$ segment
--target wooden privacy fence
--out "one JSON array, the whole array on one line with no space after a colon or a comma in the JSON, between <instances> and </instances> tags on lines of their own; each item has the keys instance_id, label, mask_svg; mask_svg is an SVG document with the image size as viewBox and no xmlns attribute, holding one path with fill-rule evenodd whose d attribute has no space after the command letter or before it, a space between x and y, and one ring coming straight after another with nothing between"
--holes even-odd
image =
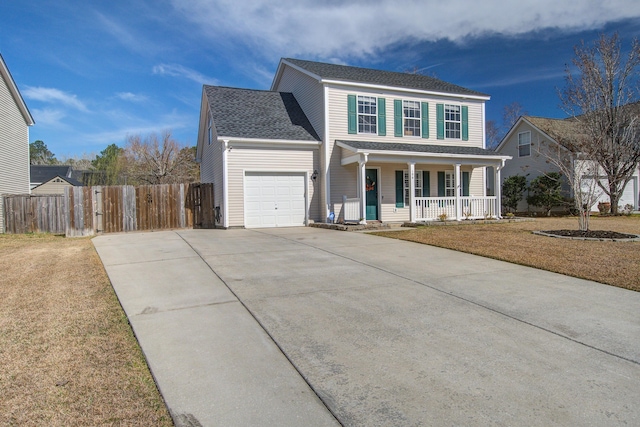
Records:
<instances>
[{"instance_id":1,"label":"wooden privacy fence","mask_svg":"<svg viewBox=\"0 0 640 427\"><path fill-rule=\"evenodd\" d=\"M5 196L5 209L6 233L48 232L64 233L68 236L86 236L101 232L105 233L182 228L214 228L213 184L162 184L164 185L67 187L64 195L40 196L31 195L23 196Z\"/></svg>"}]
</instances>

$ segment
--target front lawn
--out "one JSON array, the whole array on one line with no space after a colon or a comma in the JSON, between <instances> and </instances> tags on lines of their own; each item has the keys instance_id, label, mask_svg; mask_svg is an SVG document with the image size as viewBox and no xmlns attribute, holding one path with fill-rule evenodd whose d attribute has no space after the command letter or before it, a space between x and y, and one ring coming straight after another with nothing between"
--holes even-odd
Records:
<instances>
[{"instance_id":1,"label":"front lawn","mask_svg":"<svg viewBox=\"0 0 640 427\"><path fill-rule=\"evenodd\" d=\"M172 426L172 421L153 380L141 351L91 241L87 238L71 239L50 235L0 235L0 392L0 426Z\"/></svg>"},{"instance_id":2,"label":"front lawn","mask_svg":"<svg viewBox=\"0 0 640 427\"><path fill-rule=\"evenodd\" d=\"M537 218L533 221L491 224L458 225L454 223L421 227L404 231L378 232L377 235L422 243L461 251L569 275L633 290L640 291L640 242L617 242L572 240L533 235L531 231L542 230L578 229L578 221L576 217L553 218ZM592 217L590 228L596 230L607 230L640 235L640 216L618 216L616 217Z\"/></svg>"}]
</instances>

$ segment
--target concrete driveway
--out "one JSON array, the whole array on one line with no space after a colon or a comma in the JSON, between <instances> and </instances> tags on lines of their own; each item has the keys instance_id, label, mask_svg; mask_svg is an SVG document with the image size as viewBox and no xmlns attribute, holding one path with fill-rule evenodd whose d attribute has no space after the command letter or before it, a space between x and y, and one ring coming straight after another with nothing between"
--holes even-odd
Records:
<instances>
[{"instance_id":1,"label":"concrete driveway","mask_svg":"<svg viewBox=\"0 0 640 427\"><path fill-rule=\"evenodd\" d=\"M305 426L326 425L371 426L463 425L467 426L640 425L640 293L444 249L362 234L305 228L257 230L191 230L97 236L93 241L145 354L158 385L178 426L249 425Z\"/></svg>"}]
</instances>

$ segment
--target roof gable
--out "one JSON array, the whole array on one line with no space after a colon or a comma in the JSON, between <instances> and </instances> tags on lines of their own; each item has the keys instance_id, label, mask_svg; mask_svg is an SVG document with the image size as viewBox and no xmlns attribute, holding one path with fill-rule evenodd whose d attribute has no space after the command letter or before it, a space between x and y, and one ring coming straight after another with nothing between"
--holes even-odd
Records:
<instances>
[{"instance_id":1,"label":"roof gable","mask_svg":"<svg viewBox=\"0 0 640 427\"><path fill-rule=\"evenodd\" d=\"M65 165L30 165L30 183L43 183L48 181L57 176L69 178L71 175L72 170L71 166Z\"/></svg>"},{"instance_id":2,"label":"roof gable","mask_svg":"<svg viewBox=\"0 0 640 427\"><path fill-rule=\"evenodd\" d=\"M211 86L204 85L204 90L217 133L221 137L230 137L275 140L314 141L320 140L292 93Z\"/></svg>"},{"instance_id":3,"label":"roof gable","mask_svg":"<svg viewBox=\"0 0 640 427\"><path fill-rule=\"evenodd\" d=\"M477 97L489 99L489 95L447 82L433 77L417 74L388 71L309 61L291 58L282 58L278 72L274 80L274 85L279 76L282 63L296 67L321 80L341 81L347 83L393 87L453 95Z\"/></svg>"},{"instance_id":4,"label":"roof gable","mask_svg":"<svg viewBox=\"0 0 640 427\"><path fill-rule=\"evenodd\" d=\"M20 111L27 125L31 126L35 124L35 122L24 101L17 87L1 54L0 55L0 74L5 82L13 98L15 103Z\"/></svg>"}]
</instances>

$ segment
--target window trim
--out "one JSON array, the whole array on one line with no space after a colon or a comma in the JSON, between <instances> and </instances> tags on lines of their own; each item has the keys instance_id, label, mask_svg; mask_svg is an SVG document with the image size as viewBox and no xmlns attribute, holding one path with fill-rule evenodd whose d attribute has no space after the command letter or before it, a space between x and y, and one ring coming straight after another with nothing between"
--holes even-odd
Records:
<instances>
[{"instance_id":1,"label":"window trim","mask_svg":"<svg viewBox=\"0 0 640 427\"><path fill-rule=\"evenodd\" d=\"M422 104L420 101L406 100L402 99L403 136L411 137L422 137ZM408 110L406 104L410 103L418 106L411 109L415 112L415 115L412 117L407 116ZM407 133L410 131L407 126L407 122L412 119L414 122L411 133ZM417 130L417 134L415 133Z\"/></svg>"},{"instance_id":2,"label":"window trim","mask_svg":"<svg viewBox=\"0 0 640 427\"><path fill-rule=\"evenodd\" d=\"M518 157L530 157L531 155L531 131L524 131L518 133ZM528 142L523 144L521 140L521 135L527 135L528 133ZM528 153L526 154L521 154L521 150L525 147L528 147Z\"/></svg>"},{"instance_id":3,"label":"window trim","mask_svg":"<svg viewBox=\"0 0 640 427\"><path fill-rule=\"evenodd\" d=\"M455 170L446 170L444 171L445 175L445 179L444 184L445 196L443 197L455 197ZM451 186L447 186L448 181L450 178L450 182Z\"/></svg>"},{"instance_id":4,"label":"window trim","mask_svg":"<svg viewBox=\"0 0 640 427\"><path fill-rule=\"evenodd\" d=\"M443 111L444 135L444 139L457 140L462 140L462 105L458 104L444 104ZM458 118L457 120L453 120L446 118L451 114L457 114ZM448 124L458 124L457 129L452 130L448 129ZM452 107L458 110L456 112L447 111ZM455 132L459 136L450 136L450 132Z\"/></svg>"},{"instance_id":5,"label":"window trim","mask_svg":"<svg viewBox=\"0 0 640 427\"><path fill-rule=\"evenodd\" d=\"M378 131L378 99L376 96L364 95L356 95L356 118L357 134L377 135ZM373 112L365 113L360 111L361 101L365 102L365 97L368 101L373 103L368 106L373 109ZM361 124L360 117L368 117L370 121L369 124ZM369 126L371 129L371 131L362 131L360 126Z\"/></svg>"},{"instance_id":6,"label":"window trim","mask_svg":"<svg viewBox=\"0 0 640 427\"><path fill-rule=\"evenodd\" d=\"M410 190L409 183L409 172L406 168L403 172L403 196L404 206L408 207L410 203L409 190ZM415 177L416 181L415 186L414 197L422 197L424 184L423 177L423 170L415 170Z\"/></svg>"}]
</instances>

